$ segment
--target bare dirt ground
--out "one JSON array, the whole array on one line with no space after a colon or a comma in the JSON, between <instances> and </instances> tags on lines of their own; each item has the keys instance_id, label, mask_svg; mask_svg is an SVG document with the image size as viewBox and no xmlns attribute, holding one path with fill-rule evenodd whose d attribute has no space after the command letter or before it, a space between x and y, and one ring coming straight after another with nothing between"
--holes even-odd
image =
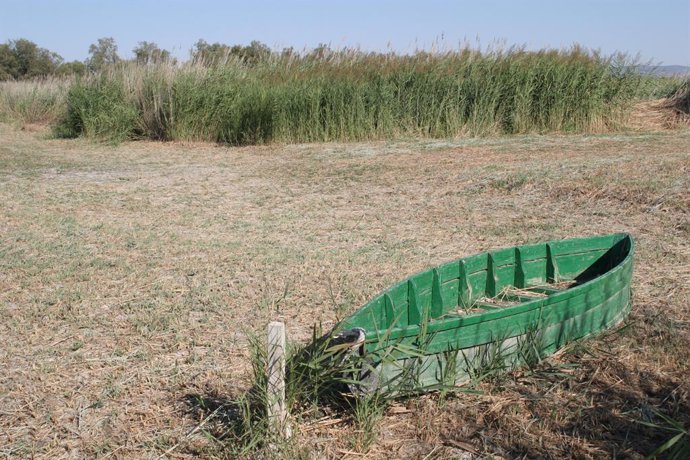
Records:
<instances>
[{"instance_id":1,"label":"bare dirt ground","mask_svg":"<svg viewBox=\"0 0 690 460\"><path fill-rule=\"evenodd\" d=\"M364 448L357 426L347 417L318 417L296 425L304 458L348 458L615 457L642 458L676 433L662 415L690 428L690 129L589 136L528 136L456 141L411 141L234 148L189 144L129 143L114 147L81 141L49 140L42 132L25 132L0 124L0 454L8 458L186 458L230 455L221 438L223 419L198 426L212 411L200 402L230 399L249 387L247 333L262 334L268 320L284 320L292 341L308 341L311 326L321 321L327 327L400 278L441 262L489 249L545 240L630 231L638 242L632 314L623 329L583 343L546 362L538 371L516 372L480 386L476 392L443 397L435 395L393 403L376 427L374 443Z\"/></svg>"}]
</instances>

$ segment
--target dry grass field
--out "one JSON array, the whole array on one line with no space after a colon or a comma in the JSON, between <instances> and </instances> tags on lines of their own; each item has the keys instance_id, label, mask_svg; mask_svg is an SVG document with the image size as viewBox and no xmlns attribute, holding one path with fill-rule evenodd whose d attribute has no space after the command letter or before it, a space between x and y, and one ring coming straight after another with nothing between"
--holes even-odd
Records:
<instances>
[{"instance_id":1,"label":"dry grass field","mask_svg":"<svg viewBox=\"0 0 690 460\"><path fill-rule=\"evenodd\" d=\"M315 323L328 327L398 279L434 264L489 249L537 241L626 231L638 242L632 314L622 329L573 346L531 371L518 371L453 395L429 395L388 404L382 417L365 430L347 413L314 414L296 423L294 456L308 458L603 458L642 458L690 425L690 130L635 131L617 135L521 136L445 141L432 140L342 144L276 145L234 148L213 145L139 142L110 146L82 140L53 140L42 131L23 131L0 123L0 455L9 458L159 458L232 457L238 453L222 436L232 414L221 409L250 386L248 335L263 334L268 320L283 319L292 342L307 342Z\"/></svg>"}]
</instances>

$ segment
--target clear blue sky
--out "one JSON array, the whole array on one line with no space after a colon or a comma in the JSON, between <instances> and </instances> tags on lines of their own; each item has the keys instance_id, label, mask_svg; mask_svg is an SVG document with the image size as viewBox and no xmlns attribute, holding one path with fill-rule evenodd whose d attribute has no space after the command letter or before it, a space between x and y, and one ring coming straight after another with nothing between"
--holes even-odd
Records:
<instances>
[{"instance_id":1,"label":"clear blue sky","mask_svg":"<svg viewBox=\"0 0 690 460\"><path fill-rule=\"evenodd\" d=\"M567 47L575 42L605 52L624 51L655 63L690 65L690 0L474 0L468 1L408 0L324 0L320 1L256 0L245 2L214 0L43 0L0 0L0 42L16 38L27 38L71 60L87 58L89 45L101 37L115 37L121 56L128 57L138 41L153 41L184 59L197 39L228 44L246 44L256 39L278 49L289 46L301 49L327 43L333 47L358 46L366 50L383 50L412 51L416 48L429 48L442 37L443 47L455 47L465 39L474 44L478 36L483 47L496 39L534 49L545 47Z\"/></svg>"}]
</instances>

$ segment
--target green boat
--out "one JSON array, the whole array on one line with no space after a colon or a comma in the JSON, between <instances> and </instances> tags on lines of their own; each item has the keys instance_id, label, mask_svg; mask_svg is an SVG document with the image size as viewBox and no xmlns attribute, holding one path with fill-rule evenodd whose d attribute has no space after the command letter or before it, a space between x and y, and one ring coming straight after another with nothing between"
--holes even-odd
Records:
<instances>
[{"instance_id":1,"label":"green boat","mask_svg":"<svg viewBox=\"0 0 690 460\"><path fill-rule=\"evenodd\" d=\"M496 250L452 261L416 274L382 292L341 323L337 339L349 345L361 358L356 378L358 390L421 391L457 385L488 372L507 369L539 360L571 342L615 326L630 312L634 245L630 234L621 234L555 241Z\"/></svg>"}]
</instances>

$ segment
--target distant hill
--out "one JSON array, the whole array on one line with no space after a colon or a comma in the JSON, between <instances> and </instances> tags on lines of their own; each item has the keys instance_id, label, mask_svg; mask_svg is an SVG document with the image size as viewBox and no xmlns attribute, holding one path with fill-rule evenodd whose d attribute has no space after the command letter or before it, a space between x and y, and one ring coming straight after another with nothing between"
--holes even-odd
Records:
<instances>
[{"instance_id":1,"label":"distant hill","mask_svg":"<svg viewBox=\"0 0 690 460\"><path fill-rule=\"evenodd\" d=\"M647 75L663 76L667 77L674 76L690 76L690 66L674 65L665 65L659 66L643 65L637 66L640 73Z\"/></svg>"}]
</instances>

